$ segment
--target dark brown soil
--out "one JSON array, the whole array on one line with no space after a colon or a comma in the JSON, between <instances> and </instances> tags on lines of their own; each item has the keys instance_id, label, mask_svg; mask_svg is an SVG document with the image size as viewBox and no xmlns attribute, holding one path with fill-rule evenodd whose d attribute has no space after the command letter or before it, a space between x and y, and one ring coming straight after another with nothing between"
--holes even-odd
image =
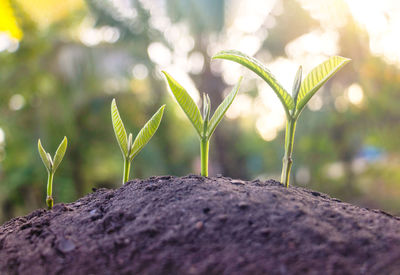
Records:
<instances>
[{"instance_id":1,"label":"dark brown soil","mask_svg":"<svg viewBox=\"0 0 400 275\"><path fill-rule=\"evenodd\" d=\"M263 182L259 181L247 182L225 178L204 178L196 176L178 177L165 176L133 181L116 190L100 189L73 203L56 205L52 211L39 209L27 216L13 219L0 227L0 274L9 274L222 274L400 274L400 219L378 210L371 210L344 203L320 193L297 187L285 188L275 181Z\"/></svg>"}]
</instances>

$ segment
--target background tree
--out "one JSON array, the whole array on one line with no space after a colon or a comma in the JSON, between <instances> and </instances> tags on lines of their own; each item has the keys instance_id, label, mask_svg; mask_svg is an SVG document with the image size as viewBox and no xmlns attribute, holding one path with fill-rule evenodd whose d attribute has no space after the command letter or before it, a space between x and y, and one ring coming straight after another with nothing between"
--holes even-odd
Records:
<instances>
[{"instance_id":1,"label":"background tree","mask_svg":"<svg viewBox=\"0 0 400 275\"><path fill-rule=\"evenodd\" d=\"M240 91L224 121L216 131L211 145L210 176L218 174L245 179L279 179L284 138L284 113L270 89L238 65L209 60L219 50L236 49L263 61L274 71L280 81L289 90L299 64L307 71L331 55L349 56L353 61L336 75L334 82L328 82L302 115L302 124L297 133L292 183L306 186L364 206L381 208L399 215L400 146L398 140L400 113L398 106L400 83L400 56L392 46L394 25L400 12L393 0L380 3L365 3L359 8L356 1L306 1L298 0L254 1L234 0L216 1L152 0L70 0L62 2L10 0L14 23L21 31L20 36L8 33L9 25L0 27L0 203L0 222L43 206L46 180L35 148L38 137L50 148L55 148L64 135L68 135L69 147L53 188L53 194L57 202L70 202L86 194L94 187L118 188L120 181L120 153L114 137L109 114L110 99L116 97L126 125L135 135L149 117L164 103L168 105L158 132L135 160L132 174L140 178L163 174L182 175L199 172L198 143L189 123L173 101L161 76L161 70L166 70L190 92L198 104L200 100L199 92L208 92L215 109L241 75L245 75Z\"/></svg>"}]
</instances>

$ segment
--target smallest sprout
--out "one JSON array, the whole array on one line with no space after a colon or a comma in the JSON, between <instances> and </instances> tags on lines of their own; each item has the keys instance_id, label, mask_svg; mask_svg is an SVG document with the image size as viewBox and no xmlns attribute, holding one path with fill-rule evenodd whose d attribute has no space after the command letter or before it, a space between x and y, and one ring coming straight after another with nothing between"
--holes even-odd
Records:
<instances>
[{"instance_id":1,"label":"smallest sprout","mask_svg":"<svg viewBox=\"0 0 400 275\"><path fill-rule=\"evenodd\" d=\"M52 195L52 187L54 174L62 160L65 154L67 147L67 139L65 136L64 138L60 144L54 156L54 158L52 158L50 154L46 152L41 143L40 138L38 141L38 150L41 158L45 166L48 173L47 189L47 193L46 202L48 209L52 209L53 207L54 201Z\"/></svg>"}]
</instances>

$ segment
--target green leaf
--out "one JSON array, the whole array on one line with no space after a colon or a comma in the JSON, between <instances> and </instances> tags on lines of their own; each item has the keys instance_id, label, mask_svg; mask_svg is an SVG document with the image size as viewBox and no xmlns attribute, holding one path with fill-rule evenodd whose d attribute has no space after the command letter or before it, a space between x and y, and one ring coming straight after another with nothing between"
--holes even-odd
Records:
<instances>
[{"instance_id":1,"label":"green leaf","mask_svg":"<svg viewBox=\"0 0 400 275\"><path fill-rule=\"evenodd\" d=\"M159 109L152 117L144 126L140 131L136 137L133 143L131 153L132 154L128 157L132 160L149 141L153 135L154 135L158 128L162 119L164 111L165 105L164 105L159 108Z\"/></svg>"},{"instance_id":2,"label":"green leaf","mask_svg":"<svg viewBox=\"0 0 400 275\"><path fill-rule=\"evenodd\" d=\"M261 62L256 59L238 51L231 50L229 51L222 51L213 56L212 59L225 59L229 60L234 61L246 67L251 70L258 75L265 81L266 81L276 94L282 103L286 113L289 115L289 111L293 109L295 105L293 99L289 93L283 88L273 75Z\"/></svg>"},{"instance_id":3,"label":"green leaf","mask_svg":"<svg viewBox=\"0 0 400 275\"><path fill-rule=\"evenodd\" d=\"M210 99L208 95L209 94L203 93L203 118L204 122L209 120L209 117L211 109L211 104Z\"/></svg>"},{"instance_id":4,"label":"green leaf","mask_svg":"<svg viewBox=\"0 0 400 275\"><path fill-rule=\"evenodd\" d=\"M340 56L333 56L313 69L305 78L302 83L298 97L298 102L296 107L298 111L296 112L300 113L301 111L312 97L325 82L330 78L341 68L351 60Z\"/></svg>"},{"instance_id":5,"label":"green leaf","mask_svg":"<svg viewBox=\"0 0 400 275\"><path fill-rule=\"evenodd\" d=\"M294 99L295 104L297 104L298 96L300 90L302 78L302 66L300 66L296 74L294 81L292 90L292 94Z\"/></svg>"},{"instance_id":6,"label":"green leaf","mask_svg":"<svg viewBox=\"0 0 400 275\"><path fill-rule=\"evenodd\" d=\"M214 113L210 121L208 130L207 131L207 137L210 138L217 126L220 122L235 98L239 90L240 85L242 80L242 77L240 77L237 83L230 93L228 95L218 107Z\"/></svg>"},{"instance_id":7,"label":"green leaf","mask_svg":"<svg viewBox=\"0 0 400 275\"><path fill-rule=\"evenodd\" d=\"M202 136L203 124L203 120L200 111L197 106L193 100L184 88L174 79L170 75L164 71L162 71L166 77L170 88L175 98L182 109L185 113L196 130L200 136Z\"/></svg>"},{"instance_id":8,"label":"green leaf","mask_svg":"<svg viewBox=\"0 0 400 275\"><path fill-rule=\"evenodd\" d=\"M48 153L46 153L47 158L50 164L51 169L53 166L53 161L51 155Z\"/></svg>"},{"instance_id":9,"label":"green leaf","mask_svg":"<svg viewBox=\"0 0 400 275\"><path fill-rule=\"evenodd\" d=\"M132 133L129 133L128 137L127 146L127 151L129 156L130 154L130 153L132 150L132 142L133 138L132 137Z\"/></svg>"},{"instance_id":10,"label":"green leaf","mask_svg":"<svg viewBox=\"0 0 400 275\"><path fill-rule=\"evenodd\" d=\"M67 147L67 139L65 136L64 138L60 144L54 156L53 162L52 171L55 172L62 160L65 154Z\"/></svg>"},{"instance_id":11,"label":"green leaf","mask_svg":"<svg viewBox=\"0 0 400 275\"><path fill-rule=\"evenodd\" d=\"M45 150L41 144L40 138L38 141L38 150L43 163L44 163L44 164L46 168L50 173L51 170L51 164L48 158L47 159L47 154Z\"/></svg>"},{"instance_id":12,"label":"green leaf","mask_svg":"<svg viewBox=\"0 0 400 275\"><path fill-rule=\"evenodd\" d=\"M206 138L209 125L210 118L211 104L208 94L204 93L203 94L203 132L201 136L202 138Z\"/></svg>"},{"instance_id":13,"label":"green leaf","mask_svg":"<svg viewBox=\"0 0 400 275\"><path fill-rule=\"evenodd\" d=\"M115 134L117 140L122 153L125 157L128 155L128 151L127 136L125 128L120 116L116 103L115 99L113 99L111 105L111 114L113 127Z\"/></svg>"}]
</instances>

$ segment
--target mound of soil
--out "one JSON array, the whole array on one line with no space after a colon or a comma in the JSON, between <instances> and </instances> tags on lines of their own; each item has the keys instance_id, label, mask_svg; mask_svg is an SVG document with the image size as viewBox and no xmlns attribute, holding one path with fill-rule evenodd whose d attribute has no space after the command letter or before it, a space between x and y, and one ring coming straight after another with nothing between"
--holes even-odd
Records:
<instances>
[{"instance_id":1,"label":"mound of soil","mask_svg":"<svg viewBox=\"0 0 400 275\"><path fill-rule=\"evenodd\" d=\"M13 219L0 227L0 274L210 274L400 274L400 219L378 210L360 208L320 193L297 187L286 188L273 181L264 182L258 181L247 182L225 178L205 178L197 176L178 177L164 176L141 180L134 180L115 190L100 189L73 203L56 205L52 211L39 209L27 216Z\"/></svg>"}]
</instances>

